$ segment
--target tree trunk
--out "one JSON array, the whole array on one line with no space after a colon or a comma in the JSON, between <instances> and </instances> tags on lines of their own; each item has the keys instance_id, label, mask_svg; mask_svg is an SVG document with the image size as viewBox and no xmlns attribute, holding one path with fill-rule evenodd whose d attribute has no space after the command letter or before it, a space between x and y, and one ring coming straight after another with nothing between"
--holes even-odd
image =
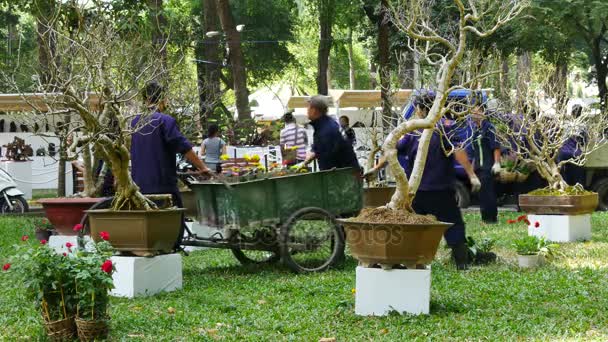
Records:
<instances>
[{"instance_id":1,"label":"tree trunk","mask_svg":"<svg viewBox=\"0 0 608 342\"><path fill-rule=\"evenodd\" d=\"M510 87L511 89L509 75L510 71L508 59L508 56L500 55L501 72L499 78L499 95L502 102L509 105L510 101Z\"/></svg>"},{"instance_id":2,"label":"tree trunk","mask_svg":"<svg viewBox=\"0 0 608 342\"><path fill-rule=\"evenodd\" d=\"M200 123L202 128L206 129L209 122L215 122L219 119L214 115L214 110L218 101L220 101L220 80L219 76L220 70L219 50L220 42L218 37L207 37L206 33L212 31L219 31L219 19L217 13L216 0L202 0L202 5L203 11L201 17L201 33L196 46L197 74L199 97L199 103Z\"/></svg>"},{"instance_id":3,"label":"tree trunk","mask_svg":"<svg viewBox=\"0 0 608 342\"><path fill-rule=\"evenodd\" d=\"M602 53L602 43L603 35L593 40L591 49L597 76L598 89L602 113L603 111L605 114L608 109L608 87L607 83L608 73L608 54L604 55Z\"/></svg>"},{"instance_id":4,"label":"tree trunk","mask_svg":"<svg viewBox=\"0 0 608 342\"><path fill-rule=\"evenodd\" d=\"M66 197L66 166L67 154L65 151L65 147L63 142L60 142L59 149L58 180L57 197Z\"/></svg>"},{"instance_id":5,"label":"tree trunk","mask_svg":"<svg viewBox=\"0 0 608 342\"><path fill-rule=\"evenodd\" d=\"M316 79L317 89L317 93L323 95L328 95L328 87L327 72L329 68L329 57L332 45L332 29L334 16L335 4L334 5L335 0L318 0L318 4L317 4L319 16L319 41L317 61L317 75Z\"/></svg>"},{"instance_id":6,"label":"tree trunk","mask_svg":"<svg viewBox=\"0 0 608 342\"><path fill-rule=\"evenodd\" d=\"M160 60L160 71L159 73L162 83L166 84L169 77L168 73L167 46L168 42L166 36L165 29L166 31L167 21L164 12L163 0L147 0L149 11L150 22L152 27L152 41L155 51L159 54Z\"/></svg>"},{"instance_id":7,"label":"tree trunk","mask_svg":"<svg viewBox=\"0 0 608 342\"><path fill-rule=\"evenodd\" d=\"M96 187L93 175L95 171L93 164L92 156L90 148L88 145L83 147L82 153L84 168L83 166L84 172L84 187L83 192L84 196L89 197L95 197Z\"/></svg>"},{"instance_id":8,"label":"tree trunk","mask_svg":"<svg viewBox=\"0 0 608 342\"><path fill-rule=\"evenodd\" d=\"M568 92L567 82L568 70L568 61L565 55L556 62L554 73L552 77L552 84L554 89L550 89L551 92L549 94L557 100L557 109L559 113L563 113L567 110Z\"/></svg>"},{"instance_id":9,"label":"tree trunk","mask_svg":"<svg viewBox=\"0 0 608 342\"><path fill-rule=\"evenodd\" d=\"M352 90L356 89L355 72L354 58L353 45L353 36L352 29L350 26L348 29L347 45L347 49L349 64L349 85L351 90Z\"/></svg>"},{"instance_id":10,"label":"tree trunk","mask_svg":"<svg viewBox=\"0 0 608 342\"><path fill-rule=\"evenodd\" d=\"M47 89L47 87L51 81L53 72L60 63L59 62L58 56L56 56L56 46L57 42L56 35L54 31L55 17L55 2L52 0L38 0L36 3L36 18L37 32L38 54L38 58L40 66L40 81L46 91L53 91L53 89Z\"/></svg>"},{"instance_id":11,"label":"tree trunk","mask_svg":"<svg viewBox=\"0 0 608 342\"><path fill-rule=\"evenodd\" d=\"M249 106L249 93L247 87L247 76L243 53L241 47L240 35L236 28L230 6L229 0L217 0L217 8L222 28L226 36L229 53L229 57L231 65L234 82L234 89L239 120L251 119L251 112Z\"/></svg>"},{"instance_id":12,"label":"tree trunk","mask_svg":"<svg viewBox=\"0 0 608 342\"><path fill-rule=\"evenodd\" d=\"M377 88L377 66L372 60L369 65L370 66L369 70L370 74L370 89L374 89L373 90Z\"/></svg>"},{"instance_id":13,"label":"tree trunk","mask_svg":"<svg viewBox=\"0 0 608 342\"><path fill-rule=\"evenodd\" d=\"M528 50L518 56L517 67L517 100L519 104L523 104L527 95L529 84L531 80L531 73L532 63L531 54Z\"/></svg>"},{"instance_id":14,"label":"tree trunk","mask_svg":"<svg viewBox=\"0 0 608 342\"><path fill-rule=\"evenodd\" d=\"M390 95L391 90L389 56L390 52L389 39L388 13L389 14L388 0L381 0L379 13L378 28L378 48L379 72L381 91L382 110L384 122L388 124L392 124L393 119Z\"/></svg>"},{"instance_id":15,"label":"tree trunk","mask_svg":"<svg viewBox=\"0 0 608 342\"><path fill-rule=\"evenodd\" d=\"M401 70L401 79L402 77L401 87L404 89L415 89L415 65L413 57L414 53L410 51L408 52L404 51L402 54L402 63L398 66Z\"/></svg>"}]
</instances>

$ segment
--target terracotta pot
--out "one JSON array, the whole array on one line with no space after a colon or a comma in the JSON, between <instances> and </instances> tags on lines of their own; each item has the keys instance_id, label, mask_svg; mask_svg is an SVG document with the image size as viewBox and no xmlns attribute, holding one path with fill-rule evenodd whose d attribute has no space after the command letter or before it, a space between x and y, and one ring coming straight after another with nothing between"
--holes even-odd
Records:
<instances>
[{"instance_id":1,"label":"terracotta pot","mask_svg":"<svg viewBox=\"0 0 608 342\"><path fill-rule=\"evenodd\" d=\"M524 268L531 268L539 266L543 264L544 263L544 259L541 255L535 254L533 255L518 255L518 261L519 267Z\"/></svg>"},{"instance_id":2,"label":"terracotta pot","mask_svg":"<svg viewBox=\"0 0 608 342\"><path fill-rule=\"evenodd\" d=\"M584 195L543 196L541 195L519 195L519 205L521 210L529 214L548 215L552 214L575 215L580 215L594 212L598 205L598 196L596 192L592 194Z\"/></svg>"},{"instance_id":3,"label":"terracotta pot","mask_svg":"<svg viewBox=\"0 0 608 342\"><path fill-rule=\"evenodd\" d=\"M365 207L378 207L383 206L390 202L391 198L394 193L396 188L393 186L389 187L374 187L364 188L364 194L363 199Z\"/></svg>"},{"instance_id":4,"label":"terracotta pot","mask_svg":"<svg viewBox=\"0 0 608 342\"><path fill-rule=\"evenodd\" d=\"M373 264L388 265L404 264L409 268L413 268L419 265L429 265L433 260L444 232L453 224L440 222L433 224L379 224L339 220L345 228L347 242L350 248L351 254L365 266Z\"/></svg>"},{"instance_id":5,"label":"terracotta pot","mask_svg":"<svg viewBox=\"0 0 608 342\"><path fill-rule=\"evenodd\" d=\"M38 228L36 228L35 233L36 238L38 241L47 240L47 242L52 234L52 231Z\"/></svg>"},{"instance_id":6,"label":"terracotta pot","mask_svg":"<svg viewBox=\"0 0 608 342\"><path fill-rule=\"evenodd\" d=\"M79 234L73 231L73 227L77 224L81 222L84 212L96 203L102 200L102 198L51 198L47 199L42 199L38 200L38 203L42 204L46 216L55 229L58 235L63 235L74 236Z\"/></svg>"},{"instance_id":7,"label":"terracotta pot","mask_svg":"<svg viewBox=\"0 0 608 342\"><path fill-rule=\"evenodd\" d=\"M142 210L130 211L115 211L107 209L87 210L92 238L98 241L100 237L99 233L104 231L109 233L109 241L114 248L119 251L132 252L138 254L153 253L170 253L175 245L181 228L184 209L166 209L146 211Z\"/></svg>"}]
</instances>

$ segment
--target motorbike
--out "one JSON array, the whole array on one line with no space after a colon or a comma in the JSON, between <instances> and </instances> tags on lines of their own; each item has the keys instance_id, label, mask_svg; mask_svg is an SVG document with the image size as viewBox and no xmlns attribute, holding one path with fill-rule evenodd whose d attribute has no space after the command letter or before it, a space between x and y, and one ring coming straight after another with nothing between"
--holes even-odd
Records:
<instances>
[{"instance_id":1,"label":"motorbike","mask_svg":"<svg viewBox=\"0 0 608 342\"><path fill-rule=\"evenodd\" d=\"M2 169L0 169L0 214L9 213L24 213L29 211L29 207L22 191L17 188L17 184L9 173Z\"/></svg>"}]
</instances>

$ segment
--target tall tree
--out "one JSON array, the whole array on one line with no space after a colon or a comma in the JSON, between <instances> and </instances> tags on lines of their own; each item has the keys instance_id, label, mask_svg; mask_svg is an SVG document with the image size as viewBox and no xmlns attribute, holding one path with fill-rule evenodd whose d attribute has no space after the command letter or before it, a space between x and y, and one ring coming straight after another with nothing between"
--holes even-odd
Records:
<instances>
[{"instance_id":1,"label":"tall tree","mask_svg":"<svg viewBox=\"0 0 608 342\"><path fill-rule=\"evenodd\" d=\"M229 51L229 58L232 70L234 89L239 120L251 119L251 112L248 99L249 93L247 87L247 73L241 45L240 33L237 29L229 2L228 0L217 0L217 8L222 28L226 37L227 44Z\"/></svg>"},{"instance_id":2,"label":"tall tree","mask_svg":"<svg viewBox=\"0 0 608 342\"><path fill-rule=\"evenodd\" d=\"M220 41L218 36L207 36L208 32L219 31L220 26L217 11L216 0L200 0L199 17L200 26L196 42L195 54L197 59L197 75L200 117L202 126L206 128L207 122L217 120L214 115L214 109L221 97L220 88L220 72L221 74L219 55Z\"/></svg>"},{"instance_id":3,"label":"tall tree","mask_svg":"<svg viewBox=\"0 0 608 342\"><path fill-rule=\"evenodd\" d=\"M167 20L164 11L163 0L146 0L149 10L149 15L152 32L152 40L155 50L159 52L160 56L162 71L162 78L168 79L167 71L168 69L168 64L167 49L168 41L166 35Z\"/></svg>"},{"instance_id":4,"label":"tall tree","mask_svg":"<svg viewBox=\"0 0 608 342\"><path fill-rule=\"evenodd\" d=\"M331 50L333 40L332 33L333 22L335 14L335 0L317 0L317 8L319 20L319 40L317 60L317 74L316 81L318 94L328 95L328 83L327 74L329 66L329 57Z\"/></svg>"}]
</instances>

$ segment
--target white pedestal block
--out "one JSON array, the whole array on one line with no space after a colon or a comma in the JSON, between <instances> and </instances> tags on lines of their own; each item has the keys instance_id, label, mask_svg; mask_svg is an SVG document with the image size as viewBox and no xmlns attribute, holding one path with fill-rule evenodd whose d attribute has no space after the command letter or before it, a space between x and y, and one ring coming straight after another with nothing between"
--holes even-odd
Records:
<instances>
[{"instance_id":1,"label":"white pedestal block","mask_svg":"<svg viewBox=\"0 0 608 342\"><path fill-rule=\"evenodd\" d=\"M573 242L591 239L591 214L583 215L527 215L530 222L528 229L529 236L534 236L543 237L549 241L558 242ZM539 222L539 227L536 227L536 222Z\"/></svg>"},{"instance_id":2,"label":"white pedestal block","mask_svg":"<svg viewBox=\"0 0 608 342\"><path fill-rule=\"evenodd\" d=\"M32 161L24 161L20 162L14 161L0 161L0 167L10 174L14 180L17 185L17 188L23 192L26 199L32 199Z\"/></svg>"},{"instance_id":3,"label":"white pedestal block","mask_svg":"<svg viewBox=\"0 0 608 342\"><path fill-rule=\"evenodd\" d=\"M68 243L72 244L71 250L74 251L78 249L78 241L77 236L52 235L49 239L48 244L50 247L54 249L57 253L61 254L65 252L67 253L69 252L67 247L64 246ZM93 240L88 236L84 236L85 245L86 244ZM91 246L90 245L88 250L90 250Z\"/></svg>"},{"instance_id":4,"label":"white pedestal block","mask_svg":"<svg viewBox=\"0 0 608 342\"><path fill-rule=\"evenodd\" d=\"M111 295L119 297L125 297L132 298L138 296L148 296L163 292L168 292L180 289L182 288L182 258L180 254L168 254L154 257L127 257L119 256L111 257L116 269L113 275L113 279L115 288L111 291Z\"/></svg>"},{"instance_id":5,"label":"white pedestal block","mask_svg":"<svg viewBox=\"0 0 608 342\"><path fill-rule=\"evenodd\" d=\"M360 266L356 268L356 293L355 314L363 316L381 316L389 314L392 310L400 313L421 314L429 314L430 299L431 269L419 270L403 270L397 269L389 270L385 270L374 268L365 268Z\"/></svg>"}]
</instances>

